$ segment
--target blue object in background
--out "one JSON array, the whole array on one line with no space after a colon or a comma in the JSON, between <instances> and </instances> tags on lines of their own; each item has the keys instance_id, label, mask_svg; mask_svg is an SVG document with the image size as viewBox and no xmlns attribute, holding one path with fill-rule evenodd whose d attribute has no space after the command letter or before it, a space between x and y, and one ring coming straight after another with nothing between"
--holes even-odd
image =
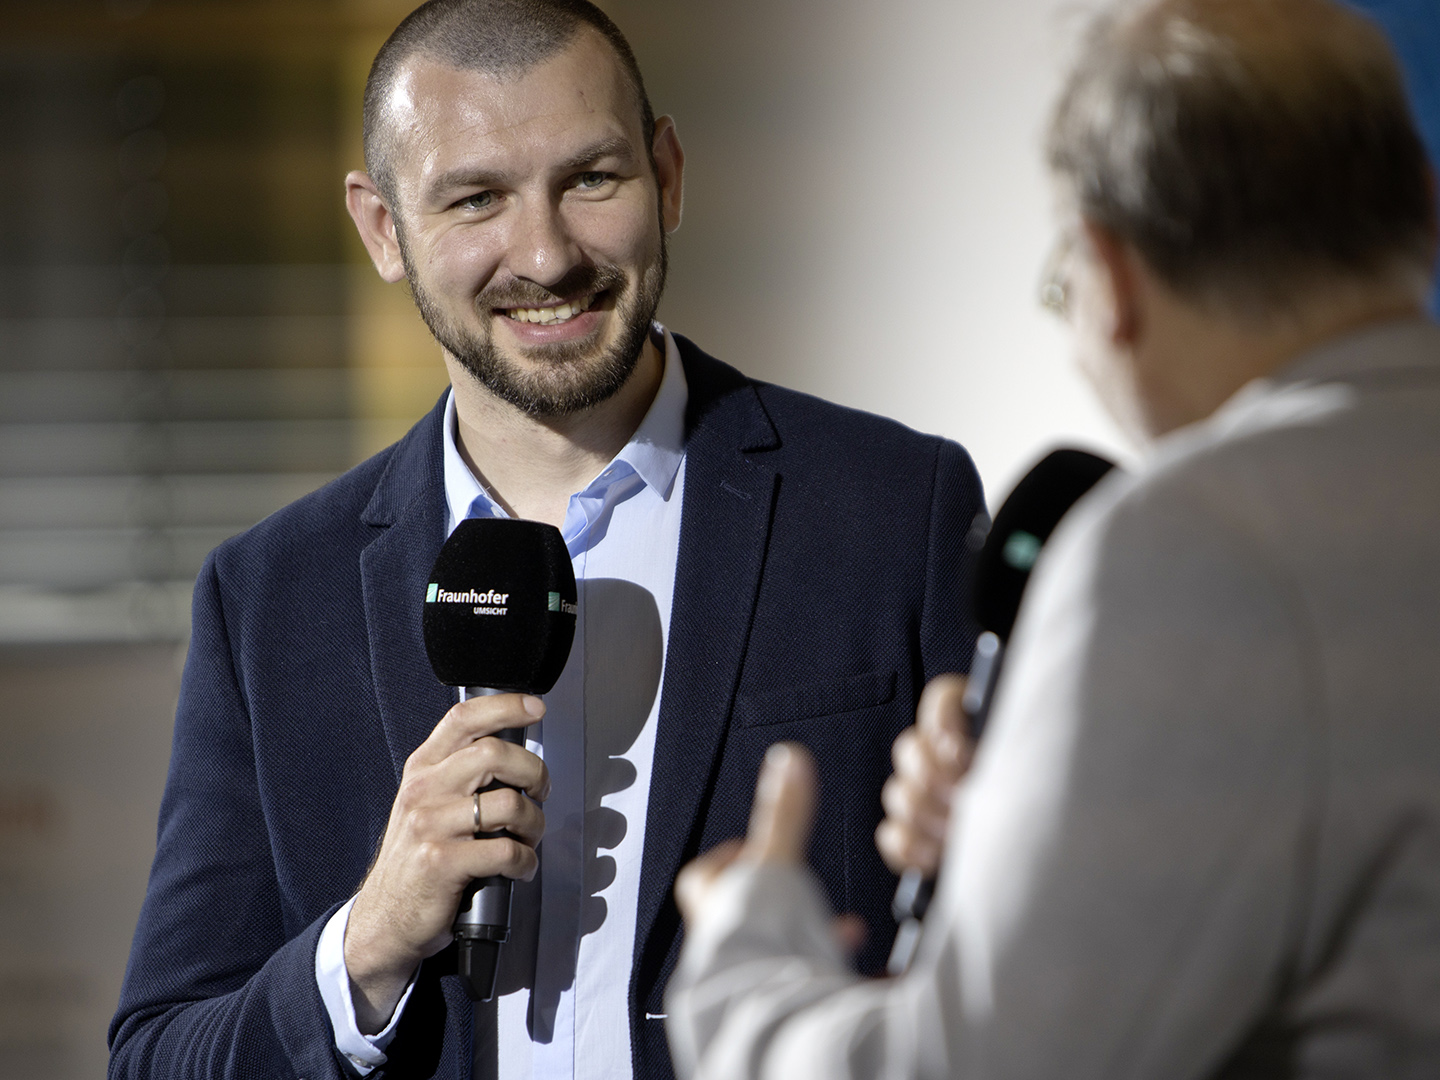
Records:
<instances>
[{"instance_id":1,"label":"blue object in background","mask_svg":"<svg viewBox=\"0 0 1440 1080\"><path fill-rule=\"evenodd\" d=\"M1351 5L1371 15L1387 32L1403 65L1415 113L1433 165L1440 173L1440 0L1347 0ZM1431 303L1432 310L1440 317L1440 285L1436 287Z\"/></svg>"}]
</instances>

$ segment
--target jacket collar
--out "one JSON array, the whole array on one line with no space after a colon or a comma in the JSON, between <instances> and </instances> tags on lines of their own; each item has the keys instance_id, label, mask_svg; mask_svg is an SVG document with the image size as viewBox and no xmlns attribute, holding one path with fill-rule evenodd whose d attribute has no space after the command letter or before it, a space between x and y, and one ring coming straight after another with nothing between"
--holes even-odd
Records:
<instances>
[{"instance_id":1,"label":"jacket collar","mask_svg":"<svg viewBox=\"0 0 1440 1080\"><path fill-rule=\"evenodd\" d=\"M360 554L360 568L372 674L382 725L398 783L405 761L457 699L454 690L435 679L423 642L422 620L426 581L445 538L445 512L441 439L444 397L394 448L361 518L366 524L384 529Z\"/></svg>"},{"instance_id":2,"label":"jacket collar","mask_svg":"<svg viewBox=\"0 0 1440 1080\"><path fill-rule=\"evenodd\" d=\"M702 838L704 810L711 797L748 639L769 541L773 506L780 478L767 454L782 444L753 381L676 336L690 389L687 419L686 477L664 683L653 761L638 906L631 998L650 992L664 976L663 965L680 922L672 894L673 881L683 863L697 853Z\"/></svg>"}]
</instances>

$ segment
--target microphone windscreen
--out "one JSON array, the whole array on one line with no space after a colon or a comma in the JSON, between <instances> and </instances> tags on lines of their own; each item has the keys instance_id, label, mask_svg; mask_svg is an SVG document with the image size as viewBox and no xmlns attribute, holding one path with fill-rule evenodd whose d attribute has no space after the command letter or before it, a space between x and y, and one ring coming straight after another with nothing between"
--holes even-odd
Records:
<instances>
[{"instance_id":1,"label":"microphone windscreen","mask_svg":"<svg viewBox=\"0 0 1440 1080\"><path fill-rule=\"evenodd\" d=\"M560 532L553 525L526 520L481 518L462 520L443 546L428 580L423 619L424 641L436 678L449 685L539 694L550 691L566 664L574 636L577 613L577 588L571 559Z\"/></svg>"},{"instance_id":2,"label":"microphone windscreen","mask_svg":"<svg viewBox=\"0 0 1440 1080\"><path fill-rule=\"evenodd\" d=\"M975 615L981 628L995 633L1002 642L1008 641L1031 570L1048 538L1069 509L1114 467L1114 463L1098 455L1075 449L1058 449L1048 454L1021 479L995 516L975 563L974 592Z\"/></svg>"}]
</instances>

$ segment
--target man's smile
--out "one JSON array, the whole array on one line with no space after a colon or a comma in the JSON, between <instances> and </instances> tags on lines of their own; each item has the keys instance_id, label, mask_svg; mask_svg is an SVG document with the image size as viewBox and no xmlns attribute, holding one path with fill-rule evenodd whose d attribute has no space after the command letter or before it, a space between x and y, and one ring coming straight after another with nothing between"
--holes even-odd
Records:
<instances>
[{"instance_id":1,"label":"man's smile","mask_svg":"<svg viewBox=\"0 0 1440 1080\"><path fill-rule=\"evenodd\" d=\"M600 294L594 293L589 295L554 306L538 307L518 307L498 310L513 321L546 325L555 325L563 323L588 310Z\"/></svg>"}]
</instances>

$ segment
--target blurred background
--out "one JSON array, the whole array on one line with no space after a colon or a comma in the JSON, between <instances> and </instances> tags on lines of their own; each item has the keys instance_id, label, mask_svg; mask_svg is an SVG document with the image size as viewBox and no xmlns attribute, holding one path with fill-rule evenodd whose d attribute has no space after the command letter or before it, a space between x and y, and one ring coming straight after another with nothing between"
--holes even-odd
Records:
<instances>
[{"instance_id":1,"label":"blurred background","mask_svg":"<svg viewBox=\"0 0 1440 1080\"><path fill-rule=\"evenodd\" d=\"M195 573L209 548L396 439L445 387L444 370L402 287L382 286L353 235L341 201L344 172L360 165L358 102L369 59L411 0L5 0L0 6L0 850L0 1080L63 1080L104 1075L105 1041L150 860ZM725 3L601 0L634 43L657 111L675 114L688 157L685 223L674 239L663 321L747 372L956 438L972 450L994 503L1032 459L1059 440L1124 453L1069 366L1063 332L1033 300L1052 229L1039 148L1046 108L1087 5L1060 0L735 0ZM1401 51L1430 146L1440 145L1440 7L1432 0L1372 0Z\"/></svg>"}]
</instances>

